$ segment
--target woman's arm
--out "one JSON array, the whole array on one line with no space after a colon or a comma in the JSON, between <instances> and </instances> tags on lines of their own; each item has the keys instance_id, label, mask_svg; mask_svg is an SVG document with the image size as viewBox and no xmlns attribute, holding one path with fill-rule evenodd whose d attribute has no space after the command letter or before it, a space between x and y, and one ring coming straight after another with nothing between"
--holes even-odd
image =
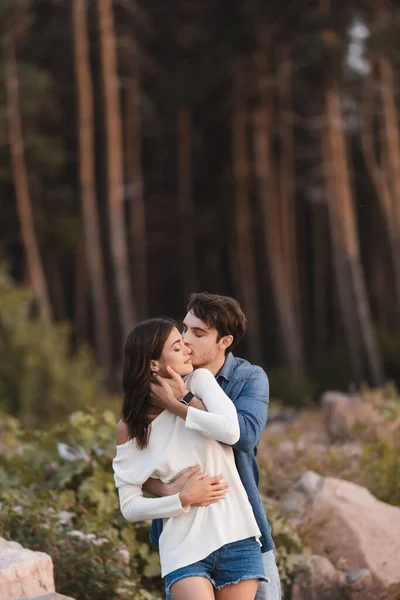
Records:
<instances>
[{"instance_id":1,"label":"woman's arm","mask_svg":"<svg viewBox=\"0 0 400 600\"><path fill-rule=\"evenodd\" d=\"M195 396L201 399L208 412L189 406L185 422L185 426L190 429L195 430L206 436L229 445L233 445L239 440L240 434L239 422L235 406L219 385L211 372L206 369L198 369L185 379L186 385Z\"/></svg>"},{"instance_id":2,"label":"woman's arm","mask_svg":"<svg viewBox=\"0 0 400 600\"><path fill-rule=\"evenodd\" d=\"M144 498L141 486L130 483L125 483L115 477L119 495L120 507L123 516L129 521L133 522L157 518L165 518L178 516L190 509L190 505L184 507L179 493L169 496L157 498Z\"/></svg>"}]
</instances>

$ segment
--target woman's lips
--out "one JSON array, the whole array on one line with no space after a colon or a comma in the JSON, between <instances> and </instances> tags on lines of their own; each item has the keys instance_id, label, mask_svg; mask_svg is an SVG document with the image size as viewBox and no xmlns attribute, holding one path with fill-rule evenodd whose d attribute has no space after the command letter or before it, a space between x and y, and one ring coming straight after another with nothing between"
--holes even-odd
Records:
<instances>
[{"instance_id":1,"label":"woman's lips","mask_svg":"<svg viewBox=\"0 0 400 600\"><path fill-rule=\"evenodd\" d=\"M184 360L184 364L188 364L192 362L192 358L190 356L185 362Z\"/></svg>"}]
</instances>

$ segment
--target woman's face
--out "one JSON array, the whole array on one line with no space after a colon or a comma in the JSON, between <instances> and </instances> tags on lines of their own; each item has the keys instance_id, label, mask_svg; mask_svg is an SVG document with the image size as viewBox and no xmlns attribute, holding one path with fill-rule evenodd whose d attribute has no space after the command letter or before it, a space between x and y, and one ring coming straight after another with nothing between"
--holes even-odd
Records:
<instances>
[{"instance_id":1,"label":"woman's face","mask_svg":"<svg viewBox=\"0 0 400 600\"><path fill-rule=\"evenodd\" d=\"M169 366L180 375L183 376L188 374L193 371L193 368L191 358L191 351L184 343L181 335L177 328L174 327L168 337L164 345L160 359L156 361L153 361L158 368L157 374L166 377L170 377L165 367Z\"/></svg>"}]
</instances>

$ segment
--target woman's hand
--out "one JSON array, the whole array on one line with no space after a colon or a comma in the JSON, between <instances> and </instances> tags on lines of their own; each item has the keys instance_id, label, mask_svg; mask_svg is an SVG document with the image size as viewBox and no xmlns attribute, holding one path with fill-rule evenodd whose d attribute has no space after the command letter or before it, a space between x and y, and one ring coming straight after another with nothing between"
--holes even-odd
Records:
<instances>
[{"instance_id":1,"label":"woman's hand","mask_svg":"<svg viewBox=\"0 0 400 600\"><path fill-rule=\"evenodd\" d=\"M171 378L167 381L176 399L179 400L183 398L189 391L184 381L180 375L171 367L167 366L166 368Z\"/></svg>"},{"instance_id":2,"label":"woman's hand","mask_svg":"<svg viewBox=\"0 0 400 600\"><path fill-rule=\"evenodd\" d=\"M221 499L225 498L229 485L228 483L224 483L222 474L211 479L206 473L196 473L187 481L179 495L183 508L194 505L206 506Z\"/></svg>"},{"instance_id":3,"label":"woman's hand","mask_svg":"<svg viewBox=\"0 0 400 600\"><path fill-rule=\"evenodd\" d=\"M167 380L160 376L155 374L153 375L155 382L150 384L150 399L152 404L157 406L160 408L170 410L173 405L174 407L177 403L177 400Z\"/></svg>"}]
</instances>

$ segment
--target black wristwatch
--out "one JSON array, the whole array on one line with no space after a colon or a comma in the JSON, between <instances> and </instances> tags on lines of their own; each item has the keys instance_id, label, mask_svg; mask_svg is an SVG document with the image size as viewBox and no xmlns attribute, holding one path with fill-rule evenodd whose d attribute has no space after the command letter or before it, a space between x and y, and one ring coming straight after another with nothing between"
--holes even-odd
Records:
<instances>
[{"instance_id":1,"label":"black wristwatch","mask_svg":"<svg viewBox=\"0 0 400 600\"><path fill-rule=\"evenodd\" d=\"M179 401L182 403L186 405L188 405L194 396L194 394L190 392L189 392Z\"/></svg>"}]
</instances>

